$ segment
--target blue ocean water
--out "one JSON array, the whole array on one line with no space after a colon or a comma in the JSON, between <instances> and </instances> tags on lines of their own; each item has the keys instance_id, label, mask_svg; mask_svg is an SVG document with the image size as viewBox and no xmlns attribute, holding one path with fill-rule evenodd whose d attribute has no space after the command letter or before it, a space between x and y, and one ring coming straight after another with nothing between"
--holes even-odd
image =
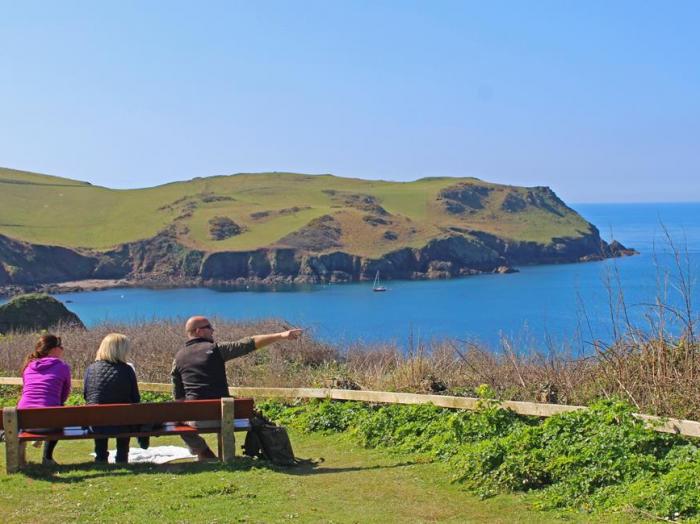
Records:
<instances>
[{"instance_id":1,"label":"blue ocean water","mask_svg":"<svg viewBox=\"0 0 700 524\"><path fill-rule=\"evenodd\" d=\"M519 347L545 349L548 344L570 344L575 351L585 351L590 341L597 338L609 340L613 334L611 311L619 311L620 289L624 298L627 315L633 324L645 327L656 315L649 308L661 295L668 304L680 305L677 261L668 239L672 239L684 270L694 280L700 269L700 203L682 204L582 204L572 206L599 228L604 239L613 238L641 252L638 256L588 263L521 267L519 273L504 275L484 275L444 281L388 281L388 293L372 293L370 283L316 286L294 291L220 291L208 289L176 289L170 290L122 289L56 295L89 325L107 321L128 321L186 317L195 314L234 319L280 318L291 324L309 329L322 340L342 343L391 341L405 347L430 340L446 338L474 341L496 346L503 335L514 339ZM696 302L700 298L697 288L693 288L692 297Z\"/></svg>"}]
</instances>

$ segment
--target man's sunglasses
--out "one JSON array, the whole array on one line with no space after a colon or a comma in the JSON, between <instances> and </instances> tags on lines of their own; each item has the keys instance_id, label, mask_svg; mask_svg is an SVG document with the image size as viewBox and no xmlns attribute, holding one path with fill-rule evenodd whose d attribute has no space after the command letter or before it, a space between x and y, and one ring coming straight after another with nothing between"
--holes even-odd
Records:
<instances>
[{"instance_id":1,"label":"man's sunglasses","mask_svg":"<svg viewBox=\"0 0 700 524\"><path fill-rule=\"evenodd\" d=\"M209 329L213 330L213 328L211 324L206 324L208 325L200 326L196 329Z\"/></svg>"}]
</instances>

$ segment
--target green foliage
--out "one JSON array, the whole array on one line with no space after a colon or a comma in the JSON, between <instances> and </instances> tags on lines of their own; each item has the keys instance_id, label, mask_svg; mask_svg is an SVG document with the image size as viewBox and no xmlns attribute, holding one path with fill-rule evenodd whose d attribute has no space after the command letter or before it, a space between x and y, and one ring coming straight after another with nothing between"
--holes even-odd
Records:
<instances>
[{"instance_id":1,"label":"green foliage","mask_svg":"<svg viewBox=\"0 0 700 524\"><path fill-rule=\"evenodd\" d=\"M141 402L165 402L172 401L173 399L171 394L145 391L141 391L140 394L141 398Z\"/></svg>"},{"instance_id":2,"label":"green foliage","mask_svg":"<svg viewBox=\"0 0 700 524\"><path fill-rule=\"evenodd\" d=\"M633 508L665 518L700 518L700 449L697 444L678 437L655 432L634 416L630 404L615 400L599 401L587 409L554 416L543 421L519 416L500 407L487 388L478 388L482 401L476 412L443 409L430 405L397 405L375 406L346 402L316 401L288 406L272 401L260 405L267 416L306 431L337 432L349 431L359 443L368 448L383 448L391 451L420 453L432 459L447 462L454 473L454 479L469 490L483 497L511 491L532 491L533 506L539 509L619 510Z\"/></svg>"},{"instance_id":3,"label":"green foliage","mask_svg":"<svg viewBox=\"0 0 700 524\"><path fill-rule=\"evenodd\" d=\"M328 400L321 400L289 407L276 401L270 401L258 403L257 407L269 418L308 432L336 433L345 431L356 424L358 420L372 409L364 404L356 402L336 402Z\"/></svg>"},{"instance_id":4,"label":"green foliage","mask_svg":"<svg viewBox=\"0 0 700 524\"><path fill-rule=\"evenodd\" d=\"M20 387L16 386L0 385L0 408L7 407L12 407L16 406L19 400L21 391Z\"/></svg>"}]
</instances>

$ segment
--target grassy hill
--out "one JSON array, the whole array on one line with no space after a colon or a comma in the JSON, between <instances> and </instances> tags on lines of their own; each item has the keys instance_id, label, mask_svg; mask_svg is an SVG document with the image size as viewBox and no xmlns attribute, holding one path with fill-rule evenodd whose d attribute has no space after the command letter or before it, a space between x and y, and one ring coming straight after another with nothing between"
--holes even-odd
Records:
<instances>
[{"instance_id":1,"label":"grassy hill","mask_svg":"<svg viewBox=\"0 0 700 524\"><path fill-rule=\"evenodd\" d=\"M31 243L105 250L120 244L150 238L170 226L176 233L178 242L187 247L208 252L253 250L259 248L287 247L317 252L341 251L367 257L376 257L403 247L421 247L432 239L448 233L468 234L473 230L486 232L502 238L546 244L558 237L580 237L590 232L590 224L562 202L547 188L526 188L493 184L473 178L431 178L408 182L371 181L324 175L317 176L288 173L241 174L201 178L142 189L116 190L58 177L0 168L0 234Z\"/></svg>"}]
</instances>

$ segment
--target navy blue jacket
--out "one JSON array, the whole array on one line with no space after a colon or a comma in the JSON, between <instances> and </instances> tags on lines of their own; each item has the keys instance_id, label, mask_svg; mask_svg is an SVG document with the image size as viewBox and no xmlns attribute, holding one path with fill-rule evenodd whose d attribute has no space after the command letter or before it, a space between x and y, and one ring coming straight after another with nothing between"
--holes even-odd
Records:
<instances>
[{"instance_id":1,"label":"navy blue jacket","mask_svg":"<svg viewBox=\"0 0 700 524\"><path fill-rule=\"evenodd\" d=\"M139 403L140 399L136 376L133 368L127 364L122 362L115 363L102 360L93 362L86 370L84 381L84 398L88 404ZM130 430L128 426L96 426L91 429L97 433L116 433Z\"/></svg>"}]
</instances>

